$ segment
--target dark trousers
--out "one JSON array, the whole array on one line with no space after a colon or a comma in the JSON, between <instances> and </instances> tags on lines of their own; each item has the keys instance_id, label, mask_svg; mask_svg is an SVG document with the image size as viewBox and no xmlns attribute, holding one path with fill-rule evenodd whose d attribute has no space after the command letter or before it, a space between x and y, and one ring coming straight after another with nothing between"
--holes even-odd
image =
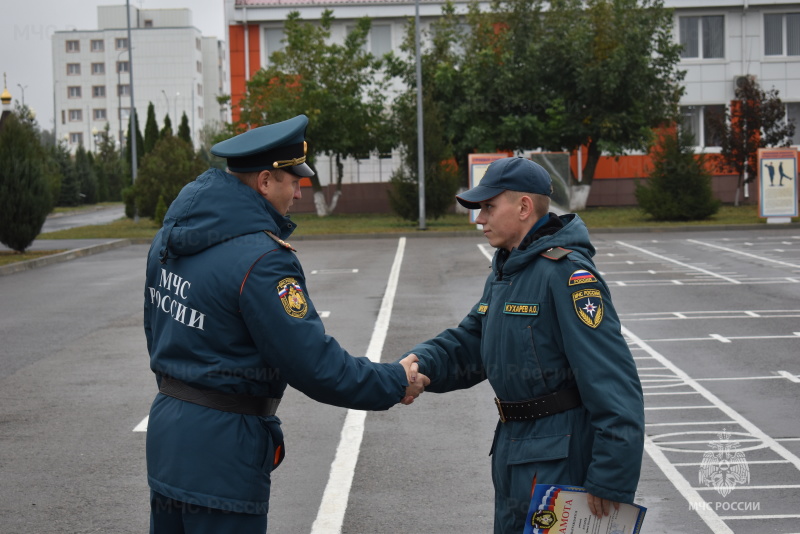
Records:
<instances>
[{"instance_id":1,"label":"dark trousers","mask_svg":"<svg viewBox=\"0 0 800 534\"><path fill-rule=\"evenodd\" d=\"M249 514L227 511L190 504L175 500L164 496L151 490L151 509L150 534L265 534L267 530L267 515Z\"/></svg>"}]
</instances>

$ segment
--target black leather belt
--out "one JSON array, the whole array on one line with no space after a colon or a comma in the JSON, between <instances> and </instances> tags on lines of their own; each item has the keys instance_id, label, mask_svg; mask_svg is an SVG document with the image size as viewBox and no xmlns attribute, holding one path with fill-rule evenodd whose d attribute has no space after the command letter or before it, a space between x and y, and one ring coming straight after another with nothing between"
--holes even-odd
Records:
<instances>
[{"instance_id":1,"label":"black leather belt","mask_svg":"<svg viewBox=\"0 0 800 534\"><path fill-rule=\"evenodd\" d=\"M577 388L563 390L537 398L520 401L502 401L497 398L495 400L501 422L533 420L569 410L581 406L582 402Z\"/></svg>"},{"instance_id":2,"label":"black leather belt","mask_svg":"<svg viewBox=\"0 0 800 534\"><path fill-rule=\"evenodd\" d=\"M211 390L197 389L181 381L161 374L160 392L174 398L206 407L222 411L247 415L274 416L282 399L277 398L232 394Z\"/></svg>"}]
</instances>

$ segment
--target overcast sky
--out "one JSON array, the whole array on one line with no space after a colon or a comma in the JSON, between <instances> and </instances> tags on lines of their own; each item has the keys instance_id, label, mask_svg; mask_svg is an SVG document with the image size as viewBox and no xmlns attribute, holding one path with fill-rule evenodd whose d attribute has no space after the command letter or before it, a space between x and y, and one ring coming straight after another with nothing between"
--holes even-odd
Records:
<instances>
[{"instance_id":1,"label":"overcast sky","mask_svg":"<svg viewBox=\"0 0 800 534\"><path fill-rule=\"evenodd\" d=\"M22 102L24 87L24 102L35 110L38 122L43 129L53 129L52 60L51 38L54 31L83 30L97 29L97 5L124 5L124 0L3 0L0 10L0 72L7 74L7 87L14 100ZM224 0L130 0L131 4L142 9L189 8L192 12L193 25L199 29L203 35L225 40Z\"/></svg>"}]
</instances>

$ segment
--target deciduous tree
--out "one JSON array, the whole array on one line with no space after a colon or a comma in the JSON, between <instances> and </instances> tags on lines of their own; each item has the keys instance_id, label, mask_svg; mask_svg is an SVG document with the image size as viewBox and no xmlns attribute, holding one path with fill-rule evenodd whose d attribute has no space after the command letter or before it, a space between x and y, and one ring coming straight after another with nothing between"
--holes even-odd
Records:
<instances>
[{"instance_id":1,"label":"deciduous tree","mask_svg":"<svg viewBox=\"0 0 800 534\"><path fill-rule=\"evenodd\" d=\"M335 159L337 171L337 189L330 203L326 202L318 176L311 177L317 214L323 216L333 212L340 195L343 177L342 158L363 156L378 148L387 131L388 116L385 111L386 85L381 72L381 62L364 49L370 26L368 18L359 19L342 44L330 42L333 11L325 10L318 23L303 22L297 12L291 13L285 22L285 49L272 54L269 59L269 67L256 73L247 85L247 96L240 102L241 112L239 122L233 126L235 132L288 119L300 113L310 118L306 136L308 144L308 161L313 167L316 154L327 154Z\"/></svg>"},{"instance_id":2,"label":"deciduous tree","mask_svg":"<svg viewBox=\"0 0 800 534\"><path fill-rule=\"evenodd\" d=\"M758 174L757 152L759 148L782 146L789 146L795 131L795 124L786 120L785 107L776 88L765 92L753 77L744 77L735 90L735 98L726 109L725 113L710 117L709 126L720 140L721 147L720 170L727 171L733 170L738 176L738 180L735 204L739 205L740 193L744 184L754 181Z\"/></svg>"}]
</instances>

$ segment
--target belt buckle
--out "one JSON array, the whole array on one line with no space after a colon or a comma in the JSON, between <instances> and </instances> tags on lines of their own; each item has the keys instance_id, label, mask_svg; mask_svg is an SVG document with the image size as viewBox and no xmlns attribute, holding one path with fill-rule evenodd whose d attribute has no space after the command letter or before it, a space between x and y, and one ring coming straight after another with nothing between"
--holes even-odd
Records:
<instances>
[{"instance_id":1,"label":"belt buckle","mask_svg":"<svg viewBox=\"0 0 800 534\"><path fill-rule=\"evenodd\" d=\"M501 402L496 396L495 399L495 403L499 413L500 420L501 424L506 422L506 418L505 417L502 409Z\"/></svg>"}]
</instances>

